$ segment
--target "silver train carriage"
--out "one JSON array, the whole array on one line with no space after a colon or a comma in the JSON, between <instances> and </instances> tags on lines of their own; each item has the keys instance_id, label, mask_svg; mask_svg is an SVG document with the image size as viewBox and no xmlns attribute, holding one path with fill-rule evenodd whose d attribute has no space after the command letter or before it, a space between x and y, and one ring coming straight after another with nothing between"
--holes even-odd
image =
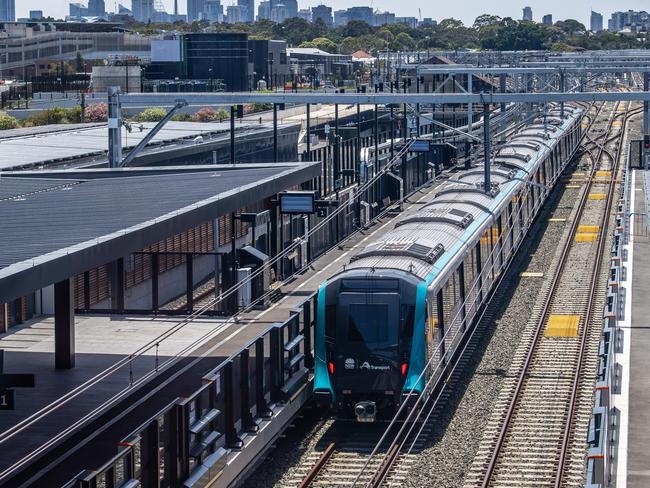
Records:
<instances>
[{"instance_id":1,"label":"silver train carriage","mask_svg":"<svg viewBox=\"0 0 650 488\"><path fill-rule=\"evenodd\" d=\"M492 191L488 194L483 191L483 168L473 168L440 185L435 195L416 212L400 220L394 227L353 257L348 265L319 287L315 335L315 372L314 391L317 403L338 410L354 409L358 421L375 421L378 412L394 412L410 392L426 396L430 395L450 360L458 350L476 317L560 175L578 147L582 131L582 108L566 106L563 119L558 108L553 108L544 120L538 119L518 132L496 152L491 169Z\"/></svg>"}]
</instances>

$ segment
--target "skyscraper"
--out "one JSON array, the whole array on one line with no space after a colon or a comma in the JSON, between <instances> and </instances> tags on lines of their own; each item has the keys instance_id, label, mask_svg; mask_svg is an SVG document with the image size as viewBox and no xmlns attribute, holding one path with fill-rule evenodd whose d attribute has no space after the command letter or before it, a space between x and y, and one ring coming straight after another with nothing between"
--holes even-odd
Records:
<instances>
[{"instance_id":1,"label":"skyscraper","mask_svg":"<svg viewBox=\"0 0 650 488\"><path fill-rule=\"evenodd\" d=\"M542 19L542 23L545 25L552 25L553 23L552 14L546 14L548 15L544 15Z\"/></svg>"},{"instance_id":2,"label":"skyscraper","mask_svg":"<svg viewBox=\"0 0 650 488\"><path fill-rule=\"evenodd\" d=\"M527 6L523 8L523 15L522 19L525 21L532 21L533 19L532 7Z\"/></svg>"},{"instance_id":3,"label":"skyscraper","mask_svg":"<svg viewBox=\"0 0 650 488\"><path fill-rule=\"evenodd\" d=\"M187 0L187 21L190 22L197 21L202 19L205 12L205 0Z\"/></svg>"},{"instance_id":4,"label":"skyscraper","mask_svg":"<svg viewBox=\"0 0 650 488\"><path fill-rule=\"evenodd\" d=\"M599 32L603 30L603 15L597 12L591 11L590 24L590 30L593 32Z\"/></svg>"},{"instance_id":5,"label":"skyscraper","mask_svg":"<svg viewBox=\"0 0 650 488\"><path fill-rule=\"evenodd\" d=\"M244 17L246 22L254 22L255 13L254 4L254 0L237 0L237 5L245 7L245 12Z\"/></svg>"},{"instance_id":6,"label":"skyscraper","mask_svg":"<svg viewBox=\"0 0 650 488\"><path fill-rule=\"evenodd\" d=\"M88 7L88 15L91 16L101 17L106 14L105 7L105 0L89 0Z\"/></svg>"},{"instance_id":7,"label":"skyscraper","mask_svg":"<svg viewBox=\"0 0 650 488\"><path fill-rule=\"evenodd\" d=\"M0 21L4 21L15 22L15 0L0 0Z\"/></svg>"},{"instance_id":8,"label":"skyscraper","mask_svg":"<svg viewBox=\"0 0 650 488\"><path fill-rule=\"evenodd\" d=\"M132 0L132 7L133 15L136 20L140 22L146 23L153 20L155 11L154 6L154 0Z\"/></svg>"},{"instance_id":9,"label":"skyscraper","mask_svg":"<svg viewBox=\"0 0 650 488\"><path fill-rule=\"evenodd\" d=\"M324 5L320 5L312 8L312 20L314 23L318 19L322 20L326 26L331 27L333 26L332 8Z\"/></svg>"}]
</instances>

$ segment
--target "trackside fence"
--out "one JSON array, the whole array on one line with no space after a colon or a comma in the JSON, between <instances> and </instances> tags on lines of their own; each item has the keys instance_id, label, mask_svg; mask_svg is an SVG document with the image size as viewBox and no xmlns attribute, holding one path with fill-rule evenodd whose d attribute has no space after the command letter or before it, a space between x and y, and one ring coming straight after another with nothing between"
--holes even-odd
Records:
<instances>
[{"instance_id":1,"label":"trackside fence","mask_svg":"<svg viewBox=\"0 0 650 488\"><path fill-rule=\"evenodd\" d=\"M265 419L271 419L303 390L309 381L309 368L313 366L313 349L317 293L313 293L290 312L290 316L285 322L273 324L265 332L203 376L201 385L189 397L176 399L146 421L131 434L118 443L116 455L98 470L82 472L66 484L64 488L130 488L140 486L178 487L203 487L219 477L229 462L246 448L248 439L259 431Z\"/></svg>"}]
</instances>

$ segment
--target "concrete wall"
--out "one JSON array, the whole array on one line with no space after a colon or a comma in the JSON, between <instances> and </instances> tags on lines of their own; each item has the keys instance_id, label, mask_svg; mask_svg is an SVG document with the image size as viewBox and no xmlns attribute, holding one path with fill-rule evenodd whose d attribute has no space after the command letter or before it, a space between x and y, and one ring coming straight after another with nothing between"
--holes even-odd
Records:
<instances>
[{"instance_id":1,"label":"concrete wall","mask_svg":"<svg viewBox=\"0 0 650 488\"><path fill-rule=\"evenodd\" d=\"M108 87L113 86L119 86L123 92L132 93L139 93L141 90L141 71L139 66L93 66L91 80L93 91L98 92L106 92Z\"/></svg>"}]
</instances>

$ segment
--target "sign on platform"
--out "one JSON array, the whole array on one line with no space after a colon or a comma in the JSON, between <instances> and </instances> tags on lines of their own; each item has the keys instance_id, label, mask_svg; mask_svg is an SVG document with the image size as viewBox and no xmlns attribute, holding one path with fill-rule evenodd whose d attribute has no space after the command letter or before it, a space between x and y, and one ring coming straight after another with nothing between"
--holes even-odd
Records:
<instances>
[{"instance_id":1,"label":"sign on platform","mask_svg":"<svg viewBox=\"0 0 650 488\"><path fill-rule=\"evenodd\" d=\"M2 389L0 392L0 411L15 410L15 390L9 389Z\"/></svg>"}]
</instances>

